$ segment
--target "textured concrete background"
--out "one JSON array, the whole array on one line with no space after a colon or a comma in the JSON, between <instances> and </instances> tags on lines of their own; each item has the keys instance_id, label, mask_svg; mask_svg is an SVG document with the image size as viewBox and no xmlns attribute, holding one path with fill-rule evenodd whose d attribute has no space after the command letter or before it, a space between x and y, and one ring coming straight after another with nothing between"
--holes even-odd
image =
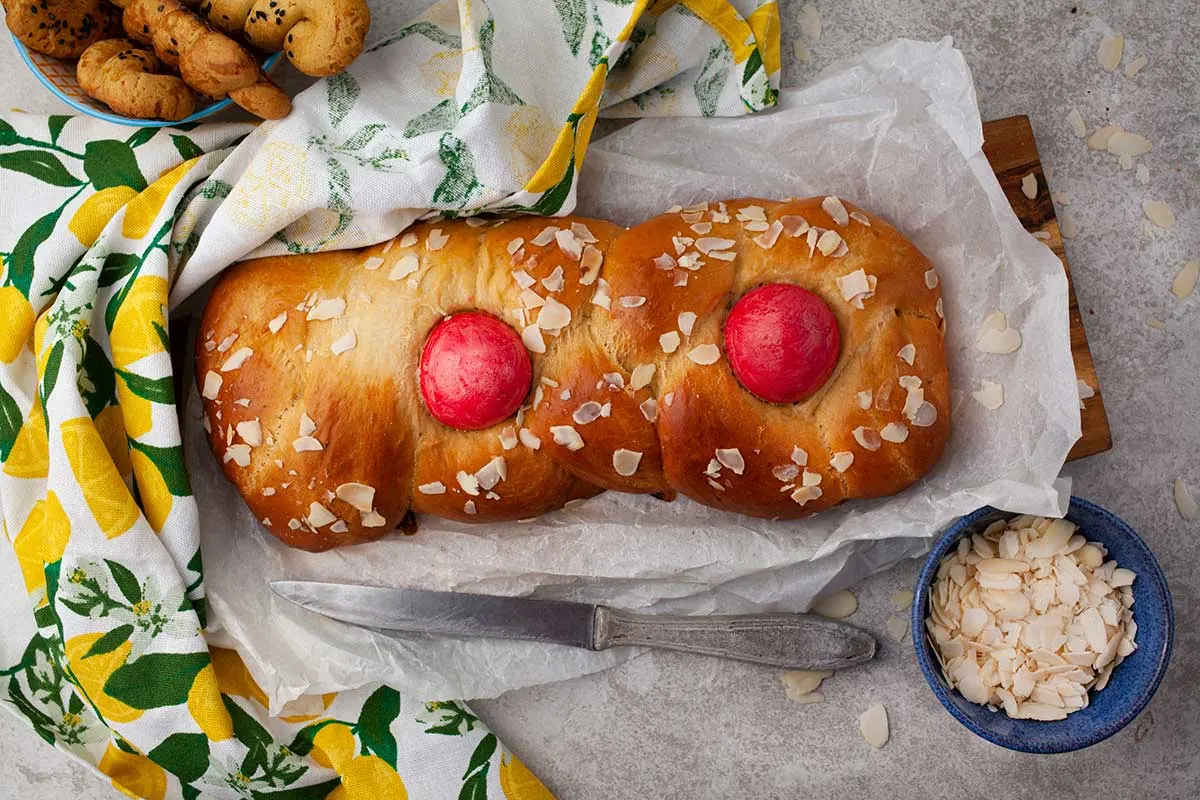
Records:
<instances>
[{"instance_id":1,"label":"textured concrete background","mask_svg":"<svg viewBox=\"0 0 1200 800\"><path fill-rule=\"evenodd\" d=\"M1174 660L1166 681L1147 711L1123 732L1090 750L1068 756L1034 757L1011 753L977 739L943 712L922 680L909 646L886 642L889 594L914 582L917 563L902 565L859 586L860 611L852 621L875 632L884 643L874 664L828 680L823 705L797 706L786 700L772 670L667 654L638 659L604 674L516 693L475 705L483 717L564 798L960 797L979 794L996 799L1035 797L1200 797L1200 695L1195 688L1200 665L1200 523L1184 524L1170 501L1170 482L1180 474L1200 493L1200 294L1180 303L1167 289L1184 261L1200 258L1200 21L1193 0L1012 0L840 0L820 3L825 28L806 65L792 57L801 4L784 2L785 82L799 85L832 61L898 36L930 39L952 34L973 68L984 119L1030 114L1053 190L1070 198L1058 212L1075 220L1079 235L1066 245L1116 440L1113 451L1067 467L1077 494L1103 503L1139 530L1157 553L1173 590L1178 631ZM114 791L35 739L14 717L0 713L0 798L116 798ZM1144 158L1152 179L1143 187L1110 156L1088 151L1064 121L1074 105L1092 127L1107 120L1149 137L1155 149ZM47 112L61 110L20 66L10 47L0 44L0 104ZM1127 55L1147 54L1150 64L1133 79L1101 71L1094 56L1101 36L1110 30L1125 33ZM893 734L885 750L872 752L857 733L857 715L875 701L887 705ZM1144 197L1169 201L1179 219L1175 229L1146 236L1139 204ZM1149 313L1165 321L1165 331L1146 327Z\"/></svg>"}]
</instances>

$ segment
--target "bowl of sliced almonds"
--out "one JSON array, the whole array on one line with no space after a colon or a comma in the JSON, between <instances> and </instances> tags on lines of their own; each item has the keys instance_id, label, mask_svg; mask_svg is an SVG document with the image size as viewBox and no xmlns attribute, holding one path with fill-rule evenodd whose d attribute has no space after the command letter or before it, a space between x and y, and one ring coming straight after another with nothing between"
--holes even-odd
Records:
<instances>
[{"instance_id":1,"label":"bowl of sliced almonds","mask_svg":"<svg viewBox=\"0 0 1200 800\"><path fill-rule=\"evenodd\" d=\"M1089 747L1115 734L1142 712L1161 682L1170 659L1174 630L1172 603L1166 581L1150 549L1131 527L1107 510L1074 496L1064 519L1016 515L986 506L958 520L937 542L920 573L912 607L912 631L918 661L935 696L953 717L982 738L1012 750L1034 753L1062 753Z\"/></svg>"}]
</instances>

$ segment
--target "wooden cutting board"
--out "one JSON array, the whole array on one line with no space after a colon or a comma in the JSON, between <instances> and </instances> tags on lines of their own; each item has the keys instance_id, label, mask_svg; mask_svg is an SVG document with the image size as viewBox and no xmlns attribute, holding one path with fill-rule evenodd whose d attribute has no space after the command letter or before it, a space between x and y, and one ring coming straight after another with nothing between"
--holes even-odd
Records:
<instances>
[{"instance_id":1,"label":"wooden cutting board","mask_svg":"<svg viewBox=\"0 0 1200 800\"><path fill-rule=\"evenodd\" d=\"M983 152L989 161L1013 209L1025 228L1032 233L1043 232L1049 236L1045 241L1062 262L1068 280L1071 345L1077 379L1086 381L1095 391L1095 396L1086 400L1081 413L1082 436L1069 453L1069 461L1112 449L1112 437L1105 411L1103 395L1089 348L1080 310L1075 294L1061 234L1033 134L1029 118L1021 115L983 123L984 139ZM1032 173L1037 178L1038 190L1033 201L1026 197L1021 188L1022 178Z\"/></svg>"}]
</instances>

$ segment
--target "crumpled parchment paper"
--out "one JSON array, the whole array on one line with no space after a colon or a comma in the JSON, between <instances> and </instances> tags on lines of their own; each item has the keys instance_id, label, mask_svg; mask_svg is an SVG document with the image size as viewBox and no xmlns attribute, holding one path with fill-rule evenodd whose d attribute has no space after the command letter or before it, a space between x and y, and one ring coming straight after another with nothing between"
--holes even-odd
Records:
<instances>
[{"instance_id":1,"label":"crumpled parchment paper","mask_svg":"<svg viewBox=\"0 0 1200 800\"><path fill-rule=\"evenodd\" d=\"M947 350L954 393L952 438L938 467L916 486L893 498L856 503L798 522L766 522L709 509L682 498L669 506L653 498L610 493L528 523L473 526L422 518L419 533L316 555L288 549L264 532L223 476L204 440L194 388L186 413L188 465L201 510L205 575L213 640L238 648L276 712L301 695L345 690L383 681L425 697L490 697L515 688L569 678L608 667L634 651L596 653L524 642L383 634L339 623L290 605L269 591L271 579L304 579L571 599L682 612L804 610L819 593L847 586L906 557L919 556L951 520L986 503L1018 512L1052 515L1065 511L1070 485L1057 474L1080 431L1076 383L1069 342L1066 278L1057 257L1022 229L980 151L982 136L972 79L962 55L946 39L936 44L898 40L831 67L805 89L784 91L779 112L734 119L644 119L593 143L584 170L578 212L633 224L676 204L749 195L777 197L837 194L881 214L906 233L939 268L948 323ZM983 317L1001 309L1025 341L1013 355L987 355L973 345ZM969 397L985 378L1004 385L1005 404L993 413Z\"/></svg>"}]
</instances>

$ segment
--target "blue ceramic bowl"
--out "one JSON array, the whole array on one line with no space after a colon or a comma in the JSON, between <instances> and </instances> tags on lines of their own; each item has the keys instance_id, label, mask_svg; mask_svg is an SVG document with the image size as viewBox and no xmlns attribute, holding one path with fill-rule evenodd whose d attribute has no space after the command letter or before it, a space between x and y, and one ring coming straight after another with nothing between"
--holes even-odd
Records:
<instances>
[{"instance_id":1,"label":"blue ceramic bowl","mask_svg":"<svg viewBox=\"0 0 1200 800\"><path fill-rule=\"evenodd\" d=\"M957 690L951 689L942 674L925 631L929 588L942 558L954 548L963 536L982 532L990 523L1016 515L986 506L958 520L933 547L919 576L912 608L912 630L917 659L934 694L952 716L976 734L993 743L1018 751L1043 754L1068 752L1086 748L1108 738L1132 721L1145 707L1162 681L1170 658L1174 633L1172 604L1166 581L1156 560L1144 541L1125 523L1110 512L1086 500L1072 497L1066 518L1079 526L1079 533L1091 541L1101 542L1120 566L1134 571L1137 576L1133 586L1137 650L1116 667L1105 689L1090 694L1089 705L1059 721L1015 720L1003 713L966 700Z\"/></svg>"},{"instance_id":2,"label":"blue ceramic bowl","mask_svg":"<svg viewBox=\"0 0 1200 800\"><path fill-rule=\"evenodd\" d=\"M76 76L76 65L74 61L58 59L27 49L14 34L13 42L24 63L43 85L60 100L72 108L92 117L119 124L138 127L166 127L198 122L213 116L230 107L233 102L227 98L213 102L200 108L185 119L172 121L131 118L113 113L108 107L84 93L78 83ZM282 54L276 53L264 59L263 68L268 72L277 64Z\"/></svg>"}]
</instances>

